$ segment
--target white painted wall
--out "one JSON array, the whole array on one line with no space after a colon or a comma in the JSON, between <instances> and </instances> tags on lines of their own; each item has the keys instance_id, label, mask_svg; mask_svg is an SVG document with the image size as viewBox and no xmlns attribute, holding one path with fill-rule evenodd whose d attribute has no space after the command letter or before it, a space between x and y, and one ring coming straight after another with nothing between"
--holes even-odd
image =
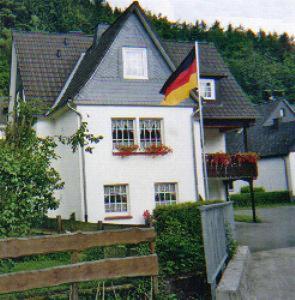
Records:
<instances>
[{"instance_id":1,"label":"white painted wall","mask_svg":"<svg viewBox=\"0 0 295 300\"><path fill-rule=\"evenodd\" d=\"M218 129L214 128L205 128L205 152L207 153L226 152L226 147L225 134ZM222 180L217 178L209 178L209 200L225 200L226 197L225 192L225 188Z\"/></svg>"},{"instance_id":2,"label":"white painted wall","mask_svg":"<svg viewBox=\"0 0 295 300\"><path fill-rule=\"evenodd\" d=\"M80 152L73 153L69 146L58 143L58 147L56 148L56 152L60 157L58 160L53 162L53 166L57 169L60 174L62 179L65 183L64 189L56 192L56 197L61 201L58 209L54 211L49 211L49 216L54 217L59 214L64 218L69 218L71 213L75 212L77 219L83 219L83 196L81 188ZM36 128L38 136L60 136L58 135L67 136L71 136L78 128L78 116L72 111L67 111L54 120L42 119L37 122Z\"/></svg>"},{"instance_id":3,"label":"white painted wall","mask_svg":"<svg viewBox=\"0 0 295 300\"><path fill-rule=\"evenodd\" d=\"M264 187L266 191L273 191L288 190L288 183L286 173L285 158L281 157L274 157L272 158L263 158L258 161L258 178L254 182L254 187ZM234 182L234 188L233 193L239 193L242 186L246 186L249 184L242 180Z\"/></svg>"},{"instance_id":4,"label":"white painted wall","mask_svg":"<svg viewBox=\"0 0 295 300\"><path fill-rule=\"evenodd\" d=\"M226 146L225 135L224 133L219 131L219 129L213 128L205 128L204 132L205 134L205 149L206 153L225 152L226 152Z\"/></svg>"},{"instance_id":5,"label":"white painted wall","mask_svg":"<svg viewBox=\"0 0 295 300\"><path fill-rule=\"evenodd\" d=\"M13 110L14 104L16 96L16 88L17 70L17 62L16 51L14 43L12 45L11 68L10 73L10 84L9 95L10 97L8 110L10 114Z\"/></svg>"},{"instance_id":6,"label":"white painted wall","mask_svg":"<svg viewBox=\"0 0 295 300\"><path fill-rule=\"evenodd\" d=\"M288 179L289 189L291 196L292 199L295 200L295 152L290 152L286 159L286 163L287 169Z\"/></svg>"},{"instance_id":7,"label":"white painted wall","mask_svg":"<svg viewBox=\"0 0 295 300\"><path fill-rule=\"evenodd\" d=\"M145 209L152 211L155 207L154 194L154 184L158 182L176 182L178 186L178 202L195 201L196 198L195 189L191 127L191 120L192 108L143 107L132 107L88 106L78 106L78 110L83 113L83 119L88 122L90 132L96 134L105 136L104 138L95 148L93 154L86 154L87 192L87 196L89 211L89 222L96 222L112 215L105 213L104 206L104 185L123 183L129 185L129 210L128 215L134 217L130 220L120 220L112 222L140 224L144 221L142 215ZM161 157L141 156L132 156L124 158L113 156L112 149L111 119L115 117L130 118L146 117L144 118L163 118L163 123L164 143L173 149L173 153Z\"/></svg>"}]
</instances>

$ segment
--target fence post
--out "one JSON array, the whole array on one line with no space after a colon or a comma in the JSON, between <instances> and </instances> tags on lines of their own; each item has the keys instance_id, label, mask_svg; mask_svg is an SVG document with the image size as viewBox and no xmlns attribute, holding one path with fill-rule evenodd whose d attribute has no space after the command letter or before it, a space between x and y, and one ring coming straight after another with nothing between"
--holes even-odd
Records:
<instances>
[{"instance_id":1,"label":"fence post","mask_svg":"<svg viewBox=\"0 0 295 300\"><path fill-rule=\"evenodd\" d=\"M158 277L156 276L152 276L151 279L152 298L153 299L155 299L157 297L158 293ZM151 254L155 254L155 241L153 241L149 243L150 252Z\"/></svg>"},{"instance_id":2,"label":"fence post","mask_svg":"<svg viewBox=\"0 0 295 300\"><path fill-rule=\"evenodd\" d=\"M73 283L72 282L70 291L70 295L69 299L72 300L77 300L79 299L78 290L78 283ZM71 253L71 263L74 264L79 262L79 252L75 251Z\"/></svg>"},{"instance_id":3,"label":"fence post","mask_svg":"<svg viewBox=\"0 0 295 300\"><path fill-rule=\"evenodd\" d=\"M60 233L62 232L62 220L60 215L58 215L57 217L56 215L57 225L57 232Z\"/></svg>"}]
</instances>

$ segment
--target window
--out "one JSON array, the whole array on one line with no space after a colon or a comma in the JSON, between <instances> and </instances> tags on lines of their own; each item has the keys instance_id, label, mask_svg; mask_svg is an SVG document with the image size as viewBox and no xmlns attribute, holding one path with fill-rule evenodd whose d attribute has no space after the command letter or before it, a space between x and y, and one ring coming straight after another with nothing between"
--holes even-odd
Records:
<instances>
[{"instance_id":1,"label":"window","mask_svg":"<svg viewBox=\"0 0 295 300\"><path fill-rule=\"evenodd\" d=\"M282 108L280 110L280 116L281 118L285 117L285 110L286 109Z\"/></svg>"},{"instance_id":2,"label":"window","mask_svg":"<svg viewBox=\"0 0 295 300\"><path fill-rule=\"evenodd\" d=\"M114 150L118 145L123 145L127 146L135 144L134 143L134 120L126 119L113 119L112 122L112 132L113 146Z\"/></svg>"},{"instance_id":3,"label":"window","mask_svg":"<svg viewBox=\"0 0 295 300\"><path fill-rule=\"evenodd\" d=\"M215 83L214 79L200 79L200 85L201 95L204 99L209 100L214 100L215 98Z\"/></svg>"},{"instance_id":4,"label":"window","mask_svg":"<svg viewBox=\"0 0 295 300\"><path fill-rule=\"evenodd\" d=\"M155 199L156 205L166 205L175 204L176 202L176 183L159 183L155 184Z\"/></svg>"},{"instance_id":5,"label":"window","mask_svg":"<svg viewBox=\"0 0 295 300\"><path fill-rule=\"evenodd\" d=\"M127 212L128 207L127 202L127 185L108 185L104 186L104 199L105 211L106 213L119 212Z\"/></svg>"},{"instance_id":6,"label":"window","mask_svg":"<svg viewBox=\"0 0 295 300\"><path fill-rule=\"evenodd\" d=\"M125 79L148 79L147 66L147 52L145 48L130 48L124 47L126 48L122 48L123 64L123 75Z\"/></svg>"},{"instance_id":7,"label":"window","mask_svg":"<svg viewBox=\"0 0 295 300\"><path fill-rule=\"evenodd\" d=\"M160 145L162 144L161 135L161 120L153 119L141 119L140 121L139 119L140 135L140 145L141 149L143 149L153 144Z\"/></svg>"}]
</instances>

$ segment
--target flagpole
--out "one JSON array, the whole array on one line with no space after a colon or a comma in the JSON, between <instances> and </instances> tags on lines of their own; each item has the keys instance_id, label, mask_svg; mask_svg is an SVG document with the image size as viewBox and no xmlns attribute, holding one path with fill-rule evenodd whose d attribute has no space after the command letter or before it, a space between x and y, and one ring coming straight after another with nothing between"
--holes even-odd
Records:
<instances>
[{"instance_id":1,"label":"flagpole","mask_svg":"<svg viewBox=\"0 0 295 300\"><path fill-rule=\"evenodd\" d=\"M205 194L205 200L208 200L209 192L208 180L207 171L206 159L205 146L204 126L203 113L203 107L201 94L200 89L201 88L200 83L200 70L199 65L200 67L199 58L199 45L197 41L195 43L195 53L197 68L197 78L198 96L199 106L200 124L201 144L202 159L203 171L204 178Z\"/></svg>"}]
</instances>

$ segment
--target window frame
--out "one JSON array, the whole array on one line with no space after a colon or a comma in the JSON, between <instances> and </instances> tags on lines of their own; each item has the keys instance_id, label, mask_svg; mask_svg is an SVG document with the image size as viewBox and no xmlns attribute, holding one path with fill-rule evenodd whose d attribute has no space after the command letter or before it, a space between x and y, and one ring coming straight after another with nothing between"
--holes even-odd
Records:
<instances>
[{"instance_id":1,"label":"window frame","mask_svg":"<svg viewBox=\"0 0 295 300\"><path fill-rule=\"evenodd\" d=\"M104 198L103 196L104 202L104 213L108 215L128 215L129 211L130 211L129 186L127 183L118 183L114 184L104 184L103 187ZM126 190L125 194L126 196L126 210L122 211L123 210L117 211L107 211L106 206L106 190L105 190L108 186L109 188L111 187L115 188L116 187L121 187L124 186ZM110 191L108 195L109 197L109 203L107 204L111 205L110 195L111 196ZM115 206L118 205L117 201L116 199ZM123 206L123 205L122 201L119 205ZM122 194L121 192L120 196Z\"/></svg>"},{"instance_id":2,"label":"window frame","mask_svg":"<svg viewBox=\"0 0 295 300\"><path fill-rule=\"evenodd\" d=\"M201 96L206 100L216 100L216 86L215 79L205 78L200 78L200 84ZM206 97L205 95L205 91L203 91L202 87L202 83L205 84L210 83L211 89L211 97Z\"/></svg>"},{"instance_id":3,"label":"window frame","mask_svg":"<svg viewBox=\"0 0 295 300\"><path fill-rule=\"evenodd\" d=\"M145 117L143 118L138 118L138 144L141 150L143 150L147 147L149 146L145 141L144 145L142 145L141 132L141 121L158 121L160 124L160 144L156 143L158 145L163 145L164 143L164 139L163 124L163 120L162 118L150 117ZM153 144L155 144L154 143L150 143Z\"/></svg>"},{"instance_id":4,"label":"window frame","mask_svg":"<svg viewBox=\"0 0 295 300\"><path fill-rule=\"evenodd\" d=\"M177 204L178 202L178 183L176 182L156 182L154 185L154 200L155 206L164 205L170 205ZM163 201L156 201L156 197L159 192L158 193L156 187L160 185L174 185L175 195L175 200L169 200L169 203L163 203ZM168 194L170 192L164 192L164 194ZM167 200L163 200L166 202L167 202ZM171 202L172 201L174 202Z\"/></svg>"},{"instance_id":5,"label":"window frame","mask_svg":"<svg viewBox=\"0 0 295 300\"><path fill-rule=\"evenodd\" d=\"M141 47L122 47L122 58L123 64L122 62L123 68L123 78L126 79L145 80L149 79L148 78L148 61L147 48ZM128 53L127 55L128 51L132 51L133 50L140 50L144 52L142 52L143 58L143 75L131 75L127 73L128 67L128 62L127 64L128 58L127 59Z\"/></svg>"},{"instance_id":6,"label":"window frame","mask_svg":"<svg viewBox=\"0 0 295 300\"><path fill-rule=\"evenodd\" d=\"M137 125L136 118L122 117L112 117L111 120L111 131L112 143L112 147L113 151L116 151L117 149L116 147L119 145L136 145L137 139ZM116 143L114 142L113 133L113 122L115 121L132 121L133 127L133 143L123 144L125 143ZM117 138L116 140L118 140Z\"/></svg>"}]
</instances>

